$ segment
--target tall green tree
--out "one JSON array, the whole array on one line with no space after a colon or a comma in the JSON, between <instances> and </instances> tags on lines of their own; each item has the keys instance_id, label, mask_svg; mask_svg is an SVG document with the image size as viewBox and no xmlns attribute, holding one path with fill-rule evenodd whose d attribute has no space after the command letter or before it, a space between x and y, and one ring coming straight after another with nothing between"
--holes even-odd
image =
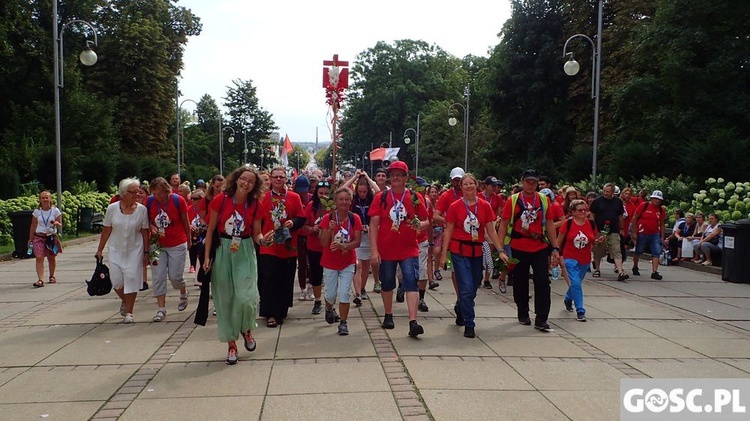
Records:
<instances>
[{"instance_id":1,"label":"tall green tree","mask_svg":"<svg viewBox=\"0 0 750 421\"><path fill-rule=\"evenodd\" d=\"M227 95L224 99L224 106L229 109L228 116L228 125L234 129L236 134L236 141L225 148L227 155L236 157L238 165L243 163L245 138L248 144L248 161L260 165L262 148L267 148L266 144L270 144L269 137L273 131L278 129L271 113L262 108L257 97L257 91L251 80L236 79L232 81L232 86L228 87ZM252 147L250 142L254 142L256 152L252 154ZM272 161L266 156L263 160L265 164Z\"/></svg>"}]
</instances>

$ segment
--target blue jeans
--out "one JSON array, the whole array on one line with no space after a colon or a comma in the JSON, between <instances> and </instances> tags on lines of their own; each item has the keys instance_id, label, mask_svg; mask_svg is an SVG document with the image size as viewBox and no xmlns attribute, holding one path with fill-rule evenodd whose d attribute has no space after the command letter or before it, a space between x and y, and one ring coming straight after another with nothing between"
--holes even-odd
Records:
<instances>
[{"instance_id":1,"label":"blue jeans","mask_svg":"<svg viewBox=\"0 0 750 421\"><path fill-rule=\"evenodd\" d=\"M453 267L457 282L459 299L458 302L460 313L464 320L465 326L470 327L475 327L475 313L474 308L476 295L482 280L483 264L483 260L482 256L474 257L468 257L455 254L451 255Z\"/></svg>"},{"instance_id":2,"label":"blue jeans","mask_svg":"<svg viewBox=\"0 0 750 421\"><path fill-rule=\"evenodd\" d=\"M653 258L660 258L662 248L661 235L660 233L648 234L641 234L639 233L637 237L636 247L634 255L640 256L645 252L645 247L648 243L650 250L651 254Z\"/></svg>"},{"instance_id":3,"label":"blue jeans","mask_svg":"<svg viewBox=\"0 0 750 421\"><path fill-rule=\"evenodd\" d=\"M581 263L574 259L565 259L564 261L570 282L570 285L564 298L575 303L577 313L585 313L585 309L583 305L584 298L583 297L582 282L586 274L589 267L589 263Z\"/></svg>"},{"instance_id":4,"label":"blue jeans","mask_svg":"<svg viewBox=\"0 0 750 421\"><path fill-rule=\"evenodd\" d=\"M396 289L396 270L398 265L400 265L403 278L402 281L402 287L404 291L411 291L418 292L417 280L419 279L419 257L411 257L400 261L390 260L382 260L379 266L379 272L382 289L382 291L388 292Z\"/></svg>"}]
</instances>

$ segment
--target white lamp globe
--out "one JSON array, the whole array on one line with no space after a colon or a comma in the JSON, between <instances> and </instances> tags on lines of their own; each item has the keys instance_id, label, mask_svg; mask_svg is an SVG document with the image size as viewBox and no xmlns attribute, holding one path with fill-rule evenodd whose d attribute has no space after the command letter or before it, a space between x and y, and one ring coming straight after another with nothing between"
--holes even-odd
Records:
<instances>
[{"instance_id":1,"label":"white lamp globe","mask_svg":"<svg viewBox=\"0 0 750 421\"><path fill-rule=\"evenodd\" d=\"M580 66L578 62L572 59L567 61L564 65L564 71L567 75L572 76L577 75L580 69Z\"/></svg>"},{"instance_id":2,"label":"white lamp globe","mask_svg":"<svg viewBox=\"0 0 750 421\"><path fill-rule=\"evenodd\" d=\"M96 63L98 58L96 53L92 50L90 48L86 48L80 53L79 58L81 63L86 66L92 66Z\"/></svg>"}]
</instances>

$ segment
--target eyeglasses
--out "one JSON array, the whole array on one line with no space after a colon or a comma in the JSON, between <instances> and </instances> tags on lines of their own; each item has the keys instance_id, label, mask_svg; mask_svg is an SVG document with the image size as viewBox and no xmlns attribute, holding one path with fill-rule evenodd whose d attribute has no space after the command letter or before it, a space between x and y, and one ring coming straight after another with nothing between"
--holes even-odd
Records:
<instances>
[{"instance_id":1,"label":"eyeglasses","mask_svg":"<svg viewBox=\"0 0 750 421\"><path fill-rule=\"evenodd\" d=\"M585 212L586 210L586 208L578 208L574 210L577 212Z\"/></svg>"},{"instance_id":2,"label":"eyeglasses","mask_svg":"<svg viewBox=\"0 0 750 421\"><path fill-rule=\"evenodd\" d=\"M277 175L275 176L271 176L272 179L284 179L287 177L282 175Z\"/></svg>"},{"instance_id":3,"label":"eyeglasses","mask_svg":"<svg viewBox=\"0 0 750 421\"><path fill-rule=\"evenodd\" d=\"M136 194L140 193L140 190L126 190L126 192L132 194Z\"/></svg>"}]
</instances>

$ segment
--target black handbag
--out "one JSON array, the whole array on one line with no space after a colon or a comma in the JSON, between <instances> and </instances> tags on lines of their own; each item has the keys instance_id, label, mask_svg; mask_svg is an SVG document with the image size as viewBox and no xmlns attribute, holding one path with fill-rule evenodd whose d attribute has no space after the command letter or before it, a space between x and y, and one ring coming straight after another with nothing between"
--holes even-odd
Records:
<instances>
[{"instance_id":1,"label":"black handbag","mask_svg":"<svg viewBox=\"0 0 750 421\"><path fill-rule=\"evenodd\" d=\"M103 263L103 259L96 258L96 267L90 281L87 281L87 291L90 296L100 296L107 295L112 289L112 285L110 277L109 268Z\"/></svg>"}]
</instances>

